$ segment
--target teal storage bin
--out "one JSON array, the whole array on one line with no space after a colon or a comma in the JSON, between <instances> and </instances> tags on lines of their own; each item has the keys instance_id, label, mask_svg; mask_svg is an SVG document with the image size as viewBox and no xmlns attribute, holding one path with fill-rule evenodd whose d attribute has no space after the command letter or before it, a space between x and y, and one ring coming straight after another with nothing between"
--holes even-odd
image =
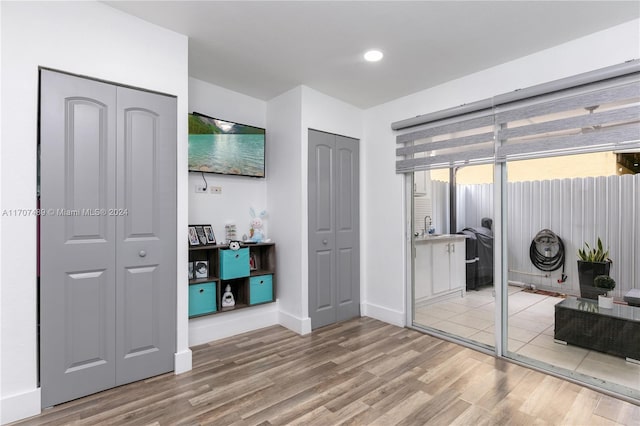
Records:
<instances>
[{"instance_id":1,"label":"teal storage bin","mask_svg":"<svg viewBox=\"0 0 640 426\"><path fill-rule=\"evenodd\" d=\"M250 275L249 256L249 248L242 248L238 250L231 250L225 249L219 251L220 269L220 278L224 280L246 277Z\"/></svg>"},{"instance_id":2,"label":"teal storage bin","mask_svg":"<svg viewBox=\"0 0 640 426\"><path fill-rule=\"evenodd\" d=\"M217 308L216 286L216 282L206 282L208 283L194 284L189 286L189 316L194 316L207 314L216 312Z\"/></svg>"},{"instance_id":3,"label":"teal storage bin","mask_svg":"<svg viewBox=\"0 0 640 426\"><path fill-rule=\"evenodd\" d=\"M261 275L259 276L254 276L250 278L249 303L252 305L267 302L273 301L273 290L272 275Z\"/></svg>"}]
</instances>

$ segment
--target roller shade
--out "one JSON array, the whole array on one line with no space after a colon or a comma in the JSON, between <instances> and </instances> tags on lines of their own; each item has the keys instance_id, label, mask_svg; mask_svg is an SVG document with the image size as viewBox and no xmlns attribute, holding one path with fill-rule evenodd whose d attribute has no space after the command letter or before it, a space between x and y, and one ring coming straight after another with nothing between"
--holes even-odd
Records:
<instances>
[{"instance_id":1,"label":"roller shade","mask_svg":"<svg viewBox=\"0 0 640 426\"><path fill-rule=\"evenodd\" d=\"M640 148L640 72L626 76L569 89L554 93L495 107L496 132L498 145L496 159L502 161L526 158L537 158L564 154Z\"/></svg>"},{"instance_id":2,"label":"roller shade","mask_svg":"<svg viewBox=\"0 0 640 426\"><path fill-rule=\"evenodd\" d=\"M398 146L395 154L405 158L396 162L396 169L397 173L403 173L457 165L489 163L493 162L495 157L494 130L494 116L492 108L456 117L433 122L412 130L411 132L398 135L396 139Z\"/></svg>"},{"instance_id":3,"label":"roller shade","mask_svg":"<svg viewBox=\"0 0 640 426\"><path fill-rule=\"evenodd\" d=\"M520 159L614 150L640 150L640 60L633 60L626 63L531 87L469 104L392 123L392 129L402 132L396 136L396 173L405 173L436 168L488 163Z\"/></svg>"}]
</instances>

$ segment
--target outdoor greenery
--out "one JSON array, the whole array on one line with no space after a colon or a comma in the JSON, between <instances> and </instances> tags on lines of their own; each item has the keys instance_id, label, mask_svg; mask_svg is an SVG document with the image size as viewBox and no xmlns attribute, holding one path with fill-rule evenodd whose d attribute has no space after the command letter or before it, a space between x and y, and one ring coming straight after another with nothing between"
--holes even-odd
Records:
<instances>
[{"instance_id":1,"label":"outdoor greenery","mask_svg":"<svg viewBox=\"0 0 640 426\"><path fill-rule=\"evenodd\" d=\"M608 291L612 290L615 288L616 284L615 280L609 276L605 275L600 275L594 278L594 286L600 288L605 289Z\"/></svg>"},{"instance_id":2,"label":"outdoor greenery","mask_svg":"<svg viewBox=\"0 0 640 426\"><path fill-rule=\"evenodd\" d=\"M578 250L578 256L579 260L586 262L611 262L611 259L609 259L609 250L604 251L602 240L598 237L597 243L595 248L590 247L588 243L584 243L585 247Z\"/></svg>"}]
</instances>

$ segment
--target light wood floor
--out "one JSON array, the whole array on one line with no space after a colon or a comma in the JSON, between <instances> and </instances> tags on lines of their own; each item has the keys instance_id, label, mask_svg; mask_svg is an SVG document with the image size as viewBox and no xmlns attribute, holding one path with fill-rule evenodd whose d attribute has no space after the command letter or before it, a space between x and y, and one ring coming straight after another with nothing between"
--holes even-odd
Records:
<instances>
[{"instance_id":1,"label":"light wood floor","mask_svg":"<svg viewBox=\"0 0 640 426\"><path fill-rule=\"evenodd\" d=\"M640 425L640 407L616 399L577 385L414 331L393 326L368 318L360 318L320 329L307 336L300 336L278 325L193 348L193 371L179 375L168 374L106 391L45 410L43 414L16 424L41 425L85 424L146 425L194 425L201 424L224 425L291 424L314 425L395 425L532 425L536 424L579 425Z\"/></svg>"}]
</instances>

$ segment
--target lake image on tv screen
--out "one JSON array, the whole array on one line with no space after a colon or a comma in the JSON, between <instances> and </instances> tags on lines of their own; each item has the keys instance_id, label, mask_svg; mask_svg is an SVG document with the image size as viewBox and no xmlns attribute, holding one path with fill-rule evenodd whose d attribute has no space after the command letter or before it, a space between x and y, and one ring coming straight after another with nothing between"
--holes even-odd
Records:
<instances>
[{"instance_id":1,"label":"lake image on tv screen","mask_svg":"<svg viewBox=\"0 0 640 426\"><path fill-rule=\"evenodd\" d=\"M265 134L263 129L228 122L201 116L189 115L189 138L188 142L189 162L189 170L218 173L264 177L264 160Z\"/></svg>"}]
</instances>

